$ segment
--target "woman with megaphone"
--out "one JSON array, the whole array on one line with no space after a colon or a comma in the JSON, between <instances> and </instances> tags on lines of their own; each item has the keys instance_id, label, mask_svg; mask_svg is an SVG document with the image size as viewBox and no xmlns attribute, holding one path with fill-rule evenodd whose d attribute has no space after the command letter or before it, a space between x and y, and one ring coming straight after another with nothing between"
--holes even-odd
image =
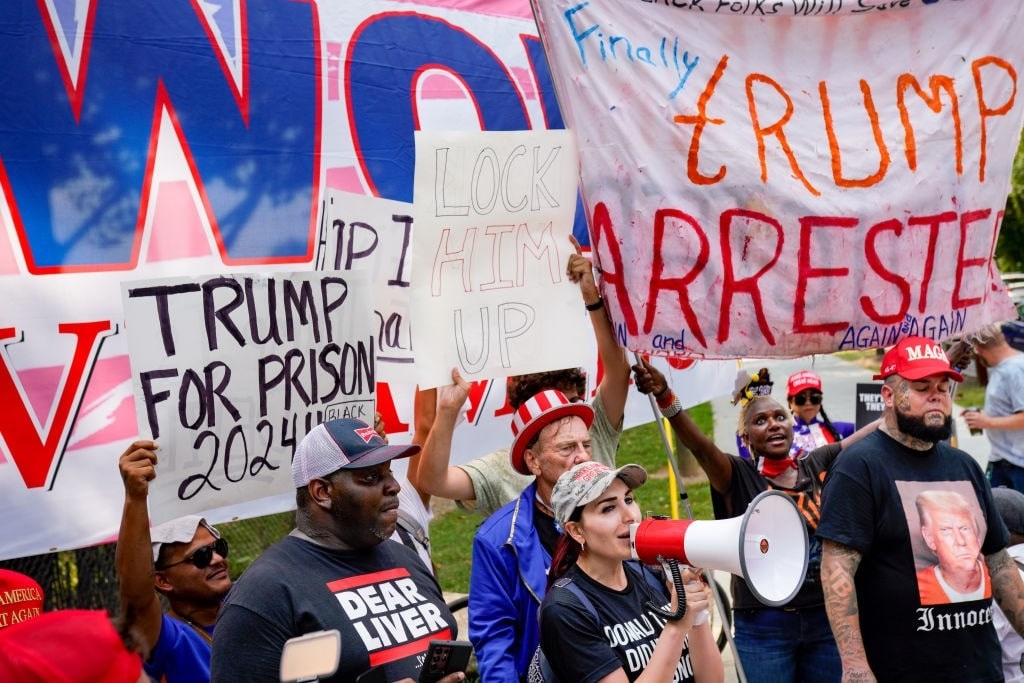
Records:
<instances>
[{"instance_id":1,"label":"woman with megaphone","mask_svg":"<svg viewBox=\"0 0 1024 683\"><path fill-rule=\"evenodd\" d=\"M639 465L626 465L616 470L594 460L576 465L559 477L551 493L551 503L562 534L557 543L548 577L548 590L540 611L540 645L527 678L530 682L623 683L627 681L721 683L724 679L723 663L706 617L710 599L707 588L692 571L673 571L674 583L666 584L661 575L632 559L630 529L642 519L632 492L647 481L647 472ZM685 595L680 603L676 594Z\"/></svg>"},{"instance_id":2,"label":"woman with megaphone","mask_svg":"<svg viewBox=\"0 0 1024 683\"><path fill-rule=\"evenodd\" d=\"M654 396L661 413L668 419L679 441L689 449L708 477L716 519L725 519L743 515L751 501L766 490L777 490L791 496L803 516L809 539L808 566L804 582L792 600L781 606L769 606L761 603L742 577L732 576L732 598L736 648L748 683L828 682L841 680L842 670L839 655L826 614L820 579L821 546L814 538L824 476L843 447L875 428L875 423L838 442L808 452L790 453L793 440L793 419L786 408L769 395L753 393L741 401L738 432L751 453L750 460L724 453L690 418L667 383L663 374L643 359L633 367L637 390Z\"/></svg>"}]
</instances>

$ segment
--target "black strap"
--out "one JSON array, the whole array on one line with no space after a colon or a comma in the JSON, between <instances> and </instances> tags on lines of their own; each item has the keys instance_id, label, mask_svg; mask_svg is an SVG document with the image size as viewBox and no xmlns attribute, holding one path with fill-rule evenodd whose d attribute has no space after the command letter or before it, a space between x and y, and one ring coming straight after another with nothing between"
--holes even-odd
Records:
<instances>
[{"instance_id":1,"label":"black strap","mask_svg":"<svg viewBox=\"0 0 1024 683\"><path fill-rule=\"evenodd\" d=\"M648 587L658 596L665 588L662 578L650 568L637 560L629 560L624 563L627 571L640 575ZM563 577L554 583L552 587L565 588L578 598L585 608L594 618L601 627L602 623L599 615L592 602L579 586L569 577ZM543 683L559 683L559 680L539 644L536 655ZM650 599L650 591L645 591Z\"/></svg>"}]
</instances>

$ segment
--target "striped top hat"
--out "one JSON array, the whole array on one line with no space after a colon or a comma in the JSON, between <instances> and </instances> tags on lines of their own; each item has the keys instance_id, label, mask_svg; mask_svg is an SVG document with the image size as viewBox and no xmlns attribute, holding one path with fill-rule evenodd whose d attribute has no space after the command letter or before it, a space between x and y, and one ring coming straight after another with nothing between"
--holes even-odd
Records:
<instances>
[{"instance_id":1,"label":"striped top hat","mask_svg":"<svg viewBox=\"0 0 1024 683\"><path fill-rule=\"evenodd\" d=\"M535 436L547 425L564 417L577 416L581 418L589 430L594 418L594 413L591 407L584 402L571 403L562 392L555 390L545 390L533 396L522 404L514 413L511 425L514 437L510 451L511 464L517 472L527 475L532 474L525 464L525 452Z\"/></svg>"}]
</instances>

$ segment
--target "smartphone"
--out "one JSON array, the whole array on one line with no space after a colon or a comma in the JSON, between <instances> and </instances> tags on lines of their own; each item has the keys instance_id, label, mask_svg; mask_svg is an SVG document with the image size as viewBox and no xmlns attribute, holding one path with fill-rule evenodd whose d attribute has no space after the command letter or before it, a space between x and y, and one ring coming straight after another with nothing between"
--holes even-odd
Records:
<instances>
[{"instance_id":1,"label":"smartphone","mask_svg":"<svg viewBox=\"0 0 1024 683\"><path fill-rule=\"evenodd\" d=\"M464 671L467 667L473 650L472 644L467 641L431 640L418 680L421 683L435 683L448 674Z\"/></svg>"}]
</instances>

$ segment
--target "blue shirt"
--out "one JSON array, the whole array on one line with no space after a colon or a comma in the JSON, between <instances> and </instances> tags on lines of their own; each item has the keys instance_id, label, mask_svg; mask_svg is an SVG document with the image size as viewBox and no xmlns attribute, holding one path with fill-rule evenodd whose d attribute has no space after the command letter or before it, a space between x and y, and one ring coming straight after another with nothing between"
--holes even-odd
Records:
<instances>
[{"instance_id":1,"label":"blue shirt","mask_svg":"<svg viewBox=\"0 0 1024 683\"><path fill-rule=\"evenodd\" d=\"M208 683L210 679L211 643L192 627L185 623L164 613L162 620L160 635L148 662L144 663L145 673L157 681L164 680L168 683ZM204 630L212 639L213 627Z\"/></svg>"}]
</instances>

